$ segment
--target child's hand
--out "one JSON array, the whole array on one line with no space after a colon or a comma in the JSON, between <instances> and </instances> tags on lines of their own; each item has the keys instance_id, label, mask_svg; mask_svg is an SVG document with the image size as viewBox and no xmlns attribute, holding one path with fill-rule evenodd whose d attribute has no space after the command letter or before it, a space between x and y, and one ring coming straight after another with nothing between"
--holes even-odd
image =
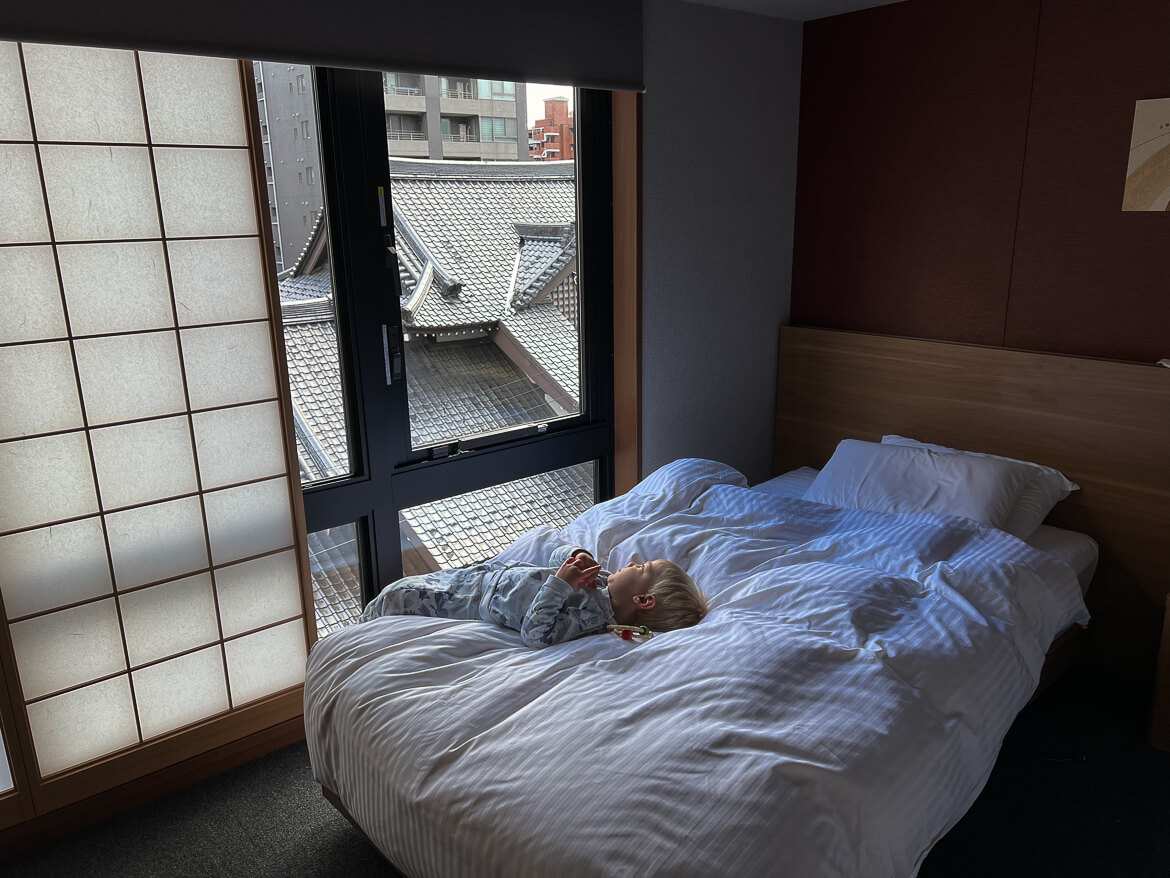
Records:
<instances>
[{"instance_id":1,"label":"child's hand","mask_svg":"<svg viewBox=\"0 0 1170 878\"><path fill-rule=\"evenodd\" d=\"M556 577L566 582L576 591L584 587L595 587L597 577L600 571L600 567L591 556L584 554L579 554L568 559L559 567Z\"/></svg>"},{"instance_id":2,"label":"child's hand","mask_svg":"<svg viewBox=\"0 0 1170 878\"><path fill-rule=\"evenodd\" d=\"M594 556L587 550L583 549L579 549L574 552L570 558L571 561L580 558L588 559L589 565L594 565L598 563Z\"/></svg>"}]
</instances>

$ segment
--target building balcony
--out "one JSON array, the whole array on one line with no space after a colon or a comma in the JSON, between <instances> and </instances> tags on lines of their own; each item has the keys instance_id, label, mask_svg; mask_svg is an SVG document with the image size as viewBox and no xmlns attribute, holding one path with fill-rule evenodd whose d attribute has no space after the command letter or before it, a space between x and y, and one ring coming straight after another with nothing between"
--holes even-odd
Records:
<instances>
[{"instance_id":1,"label":"building balcony","mask_svg":"<svg viewBox=\"0 0 1170 878\"><path fill-rule=\"evenodd\" d=\"M414 139L397 138L388 135L387 150L389 155L404 157L424 158L429 157L429 145L425 135L417 134Z\"/></svg>"},{"instance_id":2,"label":"building balcony","mask_svg":"<svg viewBox=\"0 0 1170 878\"><path fill-rule=\"evenodd\" d=\"M406 94L387 88L384 93L384 106L387 111L421 113L425 112L426 97L420 93Z\"/></svg>"}]
</instances>

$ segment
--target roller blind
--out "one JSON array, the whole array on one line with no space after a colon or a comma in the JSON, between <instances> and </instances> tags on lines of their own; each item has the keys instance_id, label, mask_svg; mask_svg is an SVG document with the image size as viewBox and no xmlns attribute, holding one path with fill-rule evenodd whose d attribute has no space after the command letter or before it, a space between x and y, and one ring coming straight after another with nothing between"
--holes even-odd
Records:
<instances>
[{"instance_id":1,"label":"roller blind","mask_svg":"<svg viewBox=\"0 0 1170 878\"><path fill-rule=\"evenodd\" d=\"M138 1L109 4L71 2L49 4L9 3L0 26L0 37L226 56L367 69L467 75L519 81L536 81L606 89L642 90L642 3L638 0L594 0L569 4L502 4L471 0L425 3L388 0L377 4L346 0L326 4L269 0L239 3L222 0L175 4Z\"/></svg>"}]
</instances>

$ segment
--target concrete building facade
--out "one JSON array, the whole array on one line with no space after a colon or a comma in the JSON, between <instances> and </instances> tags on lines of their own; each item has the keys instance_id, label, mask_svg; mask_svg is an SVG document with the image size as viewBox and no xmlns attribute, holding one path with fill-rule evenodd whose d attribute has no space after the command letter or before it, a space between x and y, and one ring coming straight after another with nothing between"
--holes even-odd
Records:
<instances>
[{"instance_id":1,"label":"concrete building facade","mask_svg":"<svg viewBox=\"0 0 1170 878\"><path fill-rule=\"evenodd\" d=\"M270 218L278 272L292 267L308 240L325 203L320 170L312 68L307 65L254 61L253 67L258 103Z\"/></svg>"},{"instance_id":2,"label":"concrete building facade","mask_svg":"<svg viewBox=\"0 0 1170 878\"><path fill-rule=\"evenodd\" d=\"M383 76L388 148L389 155L411 158L498 161L528 160L529 152L522 134L527 129L526 88L525 83L458 77L386 72Z\"/></svg>"}]
</instances>

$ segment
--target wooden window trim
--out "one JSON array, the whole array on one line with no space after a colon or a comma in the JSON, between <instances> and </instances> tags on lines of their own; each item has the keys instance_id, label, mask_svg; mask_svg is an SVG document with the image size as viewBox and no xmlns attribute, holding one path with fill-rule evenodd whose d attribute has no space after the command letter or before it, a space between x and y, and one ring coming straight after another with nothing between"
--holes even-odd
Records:
<instances>
[{"instance_id":1,"label":"wooden window trim","mask_svg":"<svg viewBox=\"0 0 1170 878\"><path fill-rule=\"evenodd\" d=\"M640 139L642 100L639 93L614 91L612 96L614 320L614 441L615 489L617 494L625 493L640 480L642 463L641 418L641 147Z\"/></svg>"}]
</instances>

